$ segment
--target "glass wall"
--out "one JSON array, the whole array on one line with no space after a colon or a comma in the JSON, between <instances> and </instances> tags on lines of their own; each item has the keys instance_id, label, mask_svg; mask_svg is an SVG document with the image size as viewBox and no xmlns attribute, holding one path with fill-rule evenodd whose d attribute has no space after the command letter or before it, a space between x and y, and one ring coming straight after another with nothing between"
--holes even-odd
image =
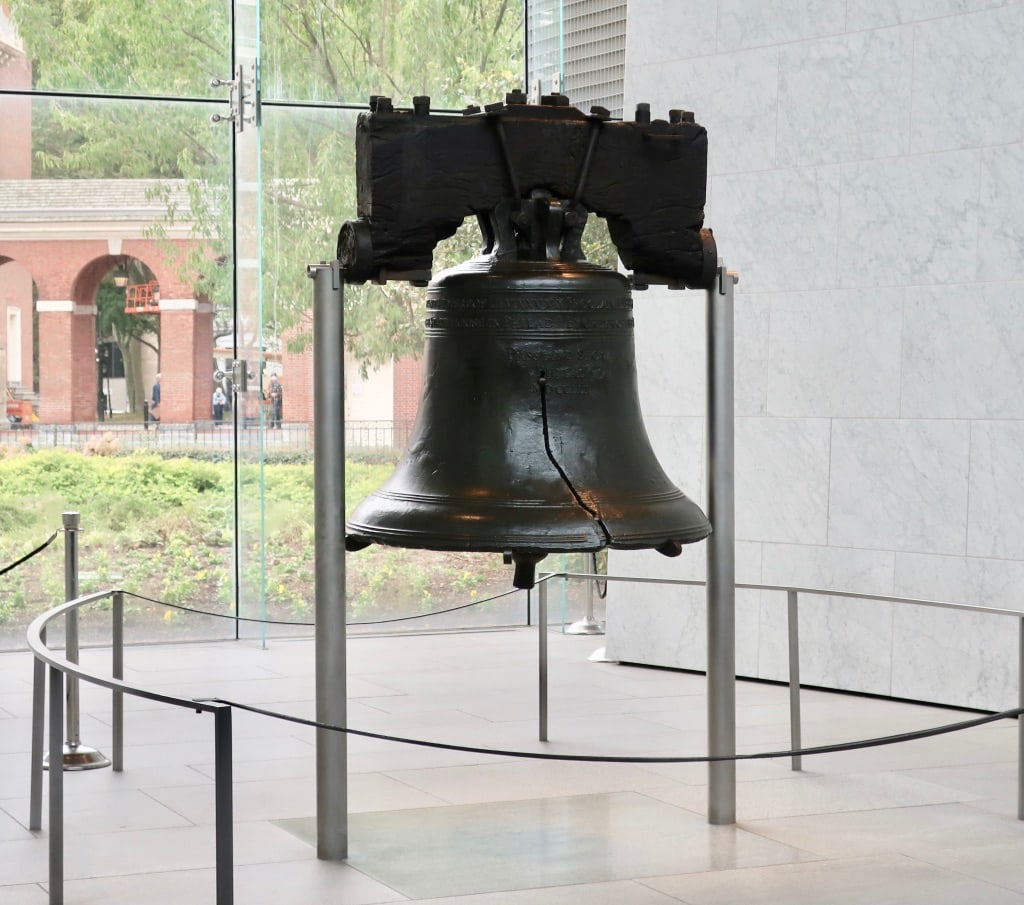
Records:
<instances>
[{"instance_id":1,"label":"glass wall","mask_svg":"<svg viewBox=\"0 0 1024 905\"><path fill-rule=\"evenodd\" d=\"M7 418L0 424L0 568L30 551L60 527L62 511L81 511L81 589L121 586L131 592L129 639L308 632L313 603L312 376L308 264L333 257L338 226L355 213L353 139L356 118L373 93L409 106L414 95L429 95L436 110L490 102L523 83L523 11L502 0L293 0L260 6L257 0L96 0L9 0L0 7L0 242L0 380ZM350 505L384 479L404 445L414 414L422 336L422 290L391 284L351 289L346 295L347 446ZM350 557L350 617L354 623L401 617L470 602L510 584L498 559L376 549ZM0 578L0 647L21 646L29 618L64 598L60 536L50 547ZM458 623L523 621L523 603L519 601L456 613ZM439 256L439 266L466 257L477 241L468 225ZM166 604L216 614L204 619Z\"/></svg>"}]
</instances>

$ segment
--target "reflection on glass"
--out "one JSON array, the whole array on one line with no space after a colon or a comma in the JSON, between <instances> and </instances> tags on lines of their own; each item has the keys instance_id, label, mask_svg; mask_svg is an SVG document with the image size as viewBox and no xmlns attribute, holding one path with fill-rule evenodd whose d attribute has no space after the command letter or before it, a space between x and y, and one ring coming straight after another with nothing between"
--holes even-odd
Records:
<instances>
[{"instance_id":1,"label":"reflection on glass","mask_svg":"<svg viewBox=\"0 0 1024 905\"><path fill-rule=\"evenodd\" d=\"M358 104L365 104L371 95L391 95L397 104L410 106L414 95L430 95L435 107L460 108L466 104L500 100L509 89L522 86L522 4L498 0L361 0L343 3L330 0L283 0L263 8L262 33L263 92L265 101L283 99Z\"/></svg>"},{"instance_id":2,"label":"reflection on glass","mask_svg":"<svg viewBox=\"0 0 1024 905\"><path fill-rule=\"evenodd\" d=\"M333 258L338 226L355 214L353 112L284 107L289 100L363 105L370 94L390 94L400 106L426 93L436 109L495 101L522 84L522 6L502 0L426 0L338 2L283 0L264 9L254 0L101 0L6 0L0 10L0 382L7 417L0 425L0 567L47 537L65 508L82 512L82 591L119 585L141 596L128 599L129 638L231 633L235 627L148 603L143 597L223 614L308 622L312 606L312 400L307 263ZM346 296L350 504L381 482L406 444L419 396L423 292L399 283L350 289ZM352 619L429 611L507 588L507 574L494 559L377 549L352 559ZM64 598L59 542L15 571L0 577L0 646L22 644L27 619ZM236 135L230 122L209 123L212 111L226 117L228 87L209 82L230 77L233 51L246 64L260 51L265 126ZM436 256L437 269L467 258L480 240L469 223ZM518 598L509 611L473 609L459 623L522 621L523 603ZM138 95L138 103L75 96Z\"/></svg>"},{"instance_id":3,"label":"reflection on glass","mask_svg":"<svg viewBox=\"0 0 1024 905\"><path fill-rule=\"evenodd\" d=\"M271 466L276 451L298 453L296 419L312 426L311 295L305 264L333 257L338 227L357 212L354 167L355 114L321 110L290 111L274 107L265 109L263 123L264 315L272 345L281 347L285 404L284 431L267 431L266 534L267 604L273 619L312 618L313 534L312 467L307 457L301 464ZM397 281L383 286L346 286L346 503L349 509L384 481L404 450L419 403L426 291ZM496 556L393 549L374 546L347 557L349 622L371 622L433 612L489 597L509 589L510 573ZM405 627L522 622L526 612L522 595L513 595L490 604L425 621L406 622ZM435 271L474 256L482 241L475 222L469 221L435 253Z\"/></svg>"},{"instance_id":4,"label":"reflection on glass","mask_svg":"<svg viewBox=\"0 0 1024 905\"><path fill-rule=\"evenodd\" d=\"M61 511L80 511L82 592L118 585L151 599L228 613L232 602L230 530L233 502L230 463L212 460L231 456L230 430L222 436L211 423L214 310L230 308L230 282L224 278L227 218L228 136L211 128L206 108L185 104L155 103L148 126L140 104L115 101L47 100L0 95L0 124L31 138L0 181L0 342L6 415L0 445L0 566L33 548L59 524ZM24 625L36 613L63 600L63 565L58 544L0 579L0 643L22 642ZM179 612L132 599L129 603L129 637L163 635L186 621ZM152 160L138 150L148 140L162 147ZM190 634L209 630L189 619Z\"/></svg>"},{"instance_id":5,"label":"reflection on glass","mask_svg":"<svg viewBox=\"0 0 1024 905\"><path fill-rule=\"evenodd\" d=\"M527 75L531 89L540 88L539 94L547 94L563 85L565 70L565 43L564 0L529 0L527 16L527 41L529 52Z\"/></svg>"},{"instance_id":6,"label":"reflection on glass","mask_svg":"<svg viewBox=\"0 0 1024 905\"><path fill-rule=\"evenodd\" d=\"M33 87L40 90L182 97L222 96L210 88L210 79L225 75L225 67L230 59L230 24L227 4L221 0L148 0L144 3L115 1L83 3L72 0L5 0L10 19L0 26L0 41L6 35L23 46L33 74ZM136 108L138 119L153 121Z\"/></svg>"}]
</instances>

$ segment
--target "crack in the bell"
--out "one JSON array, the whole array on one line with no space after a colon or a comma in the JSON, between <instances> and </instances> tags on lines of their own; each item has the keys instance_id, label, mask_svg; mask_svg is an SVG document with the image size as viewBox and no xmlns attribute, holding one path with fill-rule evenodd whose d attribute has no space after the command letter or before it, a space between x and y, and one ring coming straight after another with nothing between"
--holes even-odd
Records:
<instances>
[{"instance_id":1,"label":"crack in the bell","mask_svg":"<svg viewBox=\"0 0 1024 905\"><path fill-rule=\"evenodd\" d=\"M550 441L546 395L546 387L547 381L543 370L539 377L538 382L540 393L543 435L546 454L575 500L578 505L592 517L604 534L607 545L611 545L612 538L597 509L587 503L573 484L566 472L557 460L553 452Z\"/></svg>"}]
</instances>

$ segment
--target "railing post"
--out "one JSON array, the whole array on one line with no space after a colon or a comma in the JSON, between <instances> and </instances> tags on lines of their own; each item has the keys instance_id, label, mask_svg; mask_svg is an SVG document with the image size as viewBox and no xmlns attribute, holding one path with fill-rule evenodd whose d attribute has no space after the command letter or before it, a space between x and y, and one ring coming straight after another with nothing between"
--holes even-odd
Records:
<instances>
[{"instance_id":1,"label":"railing post","mask_svg":"<svg viewBox=\"0 0 1024 905\"><path fill-rule=\"evenodd\" d=\"M124 677L124 595L122 590L114 590L112 599L112 677L122 681ZM115 772L123 772L124 722L124 709L123 692L115 690L112 694L112 765Z\"/></svg>"},{"instance_id":2,"label":"railing post","mask_svg":"<svg viewBox=\"0 0 1024 905\"><path fill-rule=\"evenodd\" d=\"M538 593L539 682L538 686L539 702L538 716L539 722L539 741L548 741L548 626L547 597L548 581L543 581L539 584Z\"/></svg>"},{"instance_id":3,"label":"railing post","mask_svg":"<svg viewBox=\"0 0 1024 905\"><path fill-rule=\"evenodd\" d=\"M799 640L798 621L798 592L790 589L787 593L789 680L791 747L794 751L800 749L802 744L800 686ZM791 757L791 768L795 771L802 771L802 756L797 754Z\"/></svg>"},{"instance_id":4,"label":"railing post","mask_svg":"<svg viewBox=\"0 0 1024 905\"><path fill-rule=\"evenodd\" d=\"M46 665L40 658L34 658L33 669L32 739L31 743L29 831L39 831L42 827L42 797L44 752L45 702L45 687ZM39 635L44 645L46 641L46 631L45 626Z\"/></svg>"},{"instance_id":5,"label":"railing post","mask_svg":"<svg viewBox=\"0 0 1024 905\"><path fill-rule=\"evenodd\" d=\"M707 290L707 439L708 515L714 529L707 542L707 638L708 756L728 758L708 763L708 822L715 825L736 823L736 765L732 757L736 751L735 634L735 515L734 492L734 343L733 300L736 277L720 262L713 286Z\"/></svg>"},{"instance_id":6,"label":"railing post","mask_svg":"<svg viewBox=\"0 0 1024 905\"><path fill-rule=\"evenodd\" d=\"M232 708L228 705L218 704L214 710L215 726L215 817L216 905L233 905L233 781L232 758Z\"/></svg>"},{"instance_id":7,"label":"railing post","mask_svg":"<svg viewBox=\"0 0 1024 905\"><path fill-rule=\"evenodd\" d=\"M1018 796L1017 815L1019 820L1024 820L1024 714L1020 714L1018 718ZM1019 664L1018 687L1018 707L1024 708L1024 616L1019 621Z\"/></svg>"},{"instance_id":8,"label":"railing post","mask_svg":"<svg viewBox=\"0 0 1024 905\"><path fill-rule=\"evenodd\" d=\"M54 768L49 771L49 844L48 865L49 899L50 905L63 905L63 862L64 846L63 803L63 770L58 768L63 755L64 691L64 674L56 667L50 667L49 755Z\"/></svg>"}]
</instances>

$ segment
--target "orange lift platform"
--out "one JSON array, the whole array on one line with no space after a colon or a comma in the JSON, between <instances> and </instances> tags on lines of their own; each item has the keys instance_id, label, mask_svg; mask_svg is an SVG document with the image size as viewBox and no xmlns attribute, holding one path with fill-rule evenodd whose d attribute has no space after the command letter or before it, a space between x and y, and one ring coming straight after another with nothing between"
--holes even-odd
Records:
<instances>
[{"instance_id":1,"label":"orange lift platform","mask_svg":"<svg viewBox=\"0 0 1024 905\"><path fill-rule=\"evenodd\" d=\"M160 297L159 286L155 280L144 283L126 286L125 314L158 314Z\"/></svg>"}]
</instances>

